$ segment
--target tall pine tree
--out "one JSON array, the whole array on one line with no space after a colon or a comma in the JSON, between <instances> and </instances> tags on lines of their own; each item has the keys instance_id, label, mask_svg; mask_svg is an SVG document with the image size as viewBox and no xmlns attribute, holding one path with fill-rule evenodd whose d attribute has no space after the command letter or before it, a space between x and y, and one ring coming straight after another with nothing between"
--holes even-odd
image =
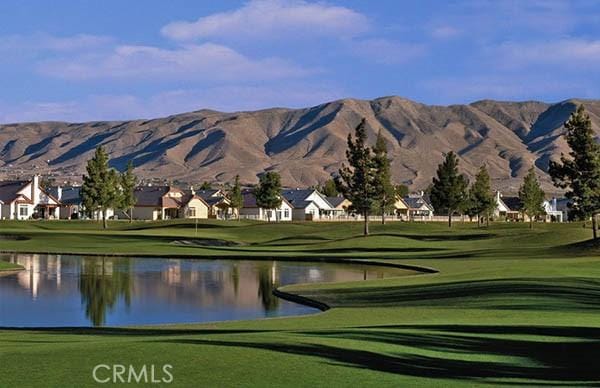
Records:
<instances>
[{"instance_id":1,"label":"tall pine tree","mask_svg":"<svg viewBox=\"0 0 600 388\"><path fill-rule=\"evenodd\" d=\"M271 213L282 204L281 191L281 181L280 176L277 172L271 171L260 176L259 183L254 189L254 193L257 205L260 207L268 210L268 221L271 222Z\"/></svg>"},{"instance_id":2,"label":"tall pine tree","mask_svg":"<svg viewBox=\"0 0 600 388\"><path fill-rule=\"evenodd\" d=\"M519 190L519 196L522 206L522 212L528 216L530 221L529 227L533 229L533 222L535 218L544 214L545 212L543 205L545 194L540 185L536 175L534 167L532 166L525 177L522 185Z\"/></svg>"},{"instance_id":3,"label":"tall pine tree","mask_svg":"<svg viewBox=\"0 0 600 388\"><path fill-rule=\"evenodd\" d=\"M228 194L229 199L232 207L236 212L238 221L240 218L240 210L243 205L243 196L241 191L241 187L239 179L239 175L236 175L235 178L234 183L231 189Z\"/></svg>"},{"instance_id":4,"label":"tall pine tree","mask_svg":"<svg viewBox=\"0 0 600 388\"><path fill-rule=\"evenodd\" d=\"M125 212L129 219L130 224L133 219L133 208L136 203L135 192L135 188L137 184L137 178L133 171L134 167L132 161L128 161L127 167L125 171L121 173L120 178L120 208Z\"/></svg>"},{"instance_id":5,"label":"tall pine tree","mask_svg":"<svg viewBox=\"0 0 600 388\"><path fill-rule=\"evenodd\" d=\"M568 189L566 196L571 200L569 216L574 219L587 220L592 216L594 239L598 238L597 227L594 212L600 211L600 145L595 141L590 118L581 104L564 125L566 130L565 138L571 150L568 157L561 154L560 162L550 161L549 172L556 186Z\"/></svg>"},{"instance_id":6,"label":"tall pine tree","mask_svg":"<svg viewBox=\"0 0 600 388\"><path fill-rule=\"evenodd\" d=\"M369 233L368 219L373 202L376 197L377 193L374 180L374 166L372 155L371 148L366 145L367 136L366 131L366 121L364 117L355 129L355 136L353 140L352 133L348 135L346 155L349 165L342 164L342 168L339 171L339 175L336 179L336 184L339 190L346 198L352 202L351 208L363 216L364 220L364 225L363 232L366 237Z\"/></svg>"},{"instance_id":7,"label":"tall pine tree","mask_svg":"<svg viewBox=\"0 0 600 388\"><path fill-rule=\"evenodd\" d=\"M97 211L102 213L103 227L107 229L107 210L118 206L120 198L119 177L116 171L108 166L109 159L108 155L104 150L102 146L98 146L92 159L87 162L86 173L83 177L83 183L81 192L83 204L86 210L92 214Z\"/></svg>"},{"instance_id":8,"label":"tall pine tree","mask_svg":"<svg viewBox=\"0 0 600 388\"><path fill-rule=\"evenodd\" d=\"M396 201L396 195L395 188L391 181L390 160L388 157L387 143L380 130L378 133L376 142L373 148L374 176L374 184L376 192L376 202L380 209L382 224L385 224L385 216L386 212L392 209Z\"/></svg>"},{"instance_id":9,"label":"tall pine tree","mask_svg":"<svg viewBox=\"0 0 600 388\"><path fill-rule=\"evenodd\" d=\"M467 190L468 182L464 175L458 173L458 159L454 152L450 151L447 155L443 163L438 166L437 173L437 177L434 177L430 195L435 210L443 213L447 213L448 217L448 226L452 227L452 215L457 211L462 209L467 198Z\"/></svg>"},{"instance_id":10,"label":"tall pine tree","mask_svg":"<svg viewBox=\"0 0 600 388\"><path fill-rule=\"evenodd\" d=\"M474 212L478 217L478 226L480 226L482 218L484 216L489 227L489 223L490 213L493 212L495 205L495 199L491 189L490 176L485 165L482 165L470 190L470 200Z\"/></svg>"}]
</instances>

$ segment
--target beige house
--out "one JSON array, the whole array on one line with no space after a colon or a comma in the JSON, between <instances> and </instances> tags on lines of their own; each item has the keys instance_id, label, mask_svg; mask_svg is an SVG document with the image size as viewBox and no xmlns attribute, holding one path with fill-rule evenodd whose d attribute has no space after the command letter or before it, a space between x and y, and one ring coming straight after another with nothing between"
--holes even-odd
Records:
<instances>
[{"instance_id":1,"label":"beige house","mask_svg":"<svg viewBox=\"0 0 600 388\"><path fill-rule=\"evenodd\" d=\"M170 186L144 186L136 188L134 194L136 199L136 203L133 209L133 218L145 220L163 220L179 218L205 219L209 218L209 213L210 207L201 197L196 195L193 191L189 193L185 193L181 190Z\"/></svg>"}]
</instances>

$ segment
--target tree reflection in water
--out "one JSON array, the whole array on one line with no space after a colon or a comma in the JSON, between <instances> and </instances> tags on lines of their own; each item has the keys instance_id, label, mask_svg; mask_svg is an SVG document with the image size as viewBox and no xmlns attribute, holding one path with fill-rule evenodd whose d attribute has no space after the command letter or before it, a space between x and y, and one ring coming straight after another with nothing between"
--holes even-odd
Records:
<instances>
[{"instance_id":1,"label":"tree reflection in water","mask_svg":"<svg viewBox=\"0 0 600 388\"><path fill-rule=\"evenodd\" d=\"M270 263L260 263L258 266L258 295L261 299L262 304L266 312L277 310L279 303L279 299L271 292L279 286L279 281L276 276L275 262Z\"/></svg>"},{"instance_id":2,"label":"tree reflection in water","mask_svg":"<svg viewBox=\"0 0 600 388\"><path fill-rule=\"evenodd\" d=\"M112 258L104 258L100 259L93 257L84 257L81 261L81 270L79 280L79 288L82 302L85 306L85 310L86 316L94 326L101 326L105 323L107 311L112 309L121 296L127 307L129 307L131 300L132 288L132 284L130 262L128 259L119 259L120 262L126 260L126 266L116 266Z\"/></svg>"}]
</instances>

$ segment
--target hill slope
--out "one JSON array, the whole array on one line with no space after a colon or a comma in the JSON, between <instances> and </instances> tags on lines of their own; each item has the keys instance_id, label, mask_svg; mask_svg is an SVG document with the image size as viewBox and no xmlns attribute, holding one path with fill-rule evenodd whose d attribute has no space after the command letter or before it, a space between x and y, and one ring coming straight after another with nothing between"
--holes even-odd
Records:
<instances>
[{"instance_id":1,"label":"hill slope","mask_svg":"<svg viewBox=\"0 0 600 388\"><path fill-rule=\"evenodd\" d=\"M489 167L495 187L515 192L528 168L535 165L548 191L555 191L545 171L550 160L567 151L562 125L579 103L583 103L592 117L595 132L600 134L600 100L568 100L560 103L479 101L468 105L429 106L398 97L383 97L371 101L351 99L339 100L304 109L288 109L278 108L249 112L226 113L204 110L151 120L77 123L47 122L0 125L0 170L3 175L30 174L34 171L54 172L61 177L80 176L95 147L101 144L109 151L114 167L121 168L132 159L140 176L195 181L229 181L238 173L244 183L254 183L257 175L265 170L274 169L281 173L284 185L305 186L322 182L338 169L345 159L346 137L363 116L367 119L371 142L380 129L388 140L393 163L394 178L417 189L427 186L445 152L453 150L459 154L462 168L470 178L484 161Z\"/></svg>"}]
</instances>

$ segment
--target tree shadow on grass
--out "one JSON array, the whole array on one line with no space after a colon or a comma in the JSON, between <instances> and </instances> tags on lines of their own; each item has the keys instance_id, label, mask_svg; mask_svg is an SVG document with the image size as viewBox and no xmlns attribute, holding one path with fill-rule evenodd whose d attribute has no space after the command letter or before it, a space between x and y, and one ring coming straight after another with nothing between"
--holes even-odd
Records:
<instances>
[{"instance_id":1,"label":"tree shadow on grass","mask_svg":"<svg viewBox=\"0 0 600 388\"><path fill-rule=\"evenodd\" d=\"M512 384L516 383L501 379L519 379L518 384L554 384L597 385L600 381L600 370L597 366L597 361L600 356L600 342L597 338L581 341L581 331L588 334L588 328L559 328L557 333L562 339L548 342L532 339L492 338L474 334L471 326L453 326L451 331L445 332L446 326L427 326L428 330L434 330L439 333L422 332L382 331L369 331L351 330L304 332L307 341L316 336L321 342L323 338L364 341L366 346L359 349L311 343L282 343L187 339L171 339L163 341L168 343L257 349L289 354L322 358L333 364L416 377L457 379ZM365 349L378 344L398 347L397 353L387 350L386 354ZM523 334L520 327L504 326L497 328L499 333L509 335ZM422 355L423 349L432 351L439 355ZM482 356L494 357L498 360L481 361ZM410 353L410 348L420 349L420 354ZM457 335L456 331L463 332L470 335ZM532 380L527 383L521 379ZM553 329L541 328L547 331Z\"/></svg>"},{"instance_id":2,"label":"tree shadow on grass","mask_svg":"<svg viewBox=\"0 0 600 388\"><path fill-rule=\"evenodd\" d=\"M490 233L457 234L413 234L391 233L377 233L372 235L373 236L399 237L409 239L421 241L441 242L446 241L465 241L482 240L491 238L497 235Z\"/></svg>"}]
</instances>

